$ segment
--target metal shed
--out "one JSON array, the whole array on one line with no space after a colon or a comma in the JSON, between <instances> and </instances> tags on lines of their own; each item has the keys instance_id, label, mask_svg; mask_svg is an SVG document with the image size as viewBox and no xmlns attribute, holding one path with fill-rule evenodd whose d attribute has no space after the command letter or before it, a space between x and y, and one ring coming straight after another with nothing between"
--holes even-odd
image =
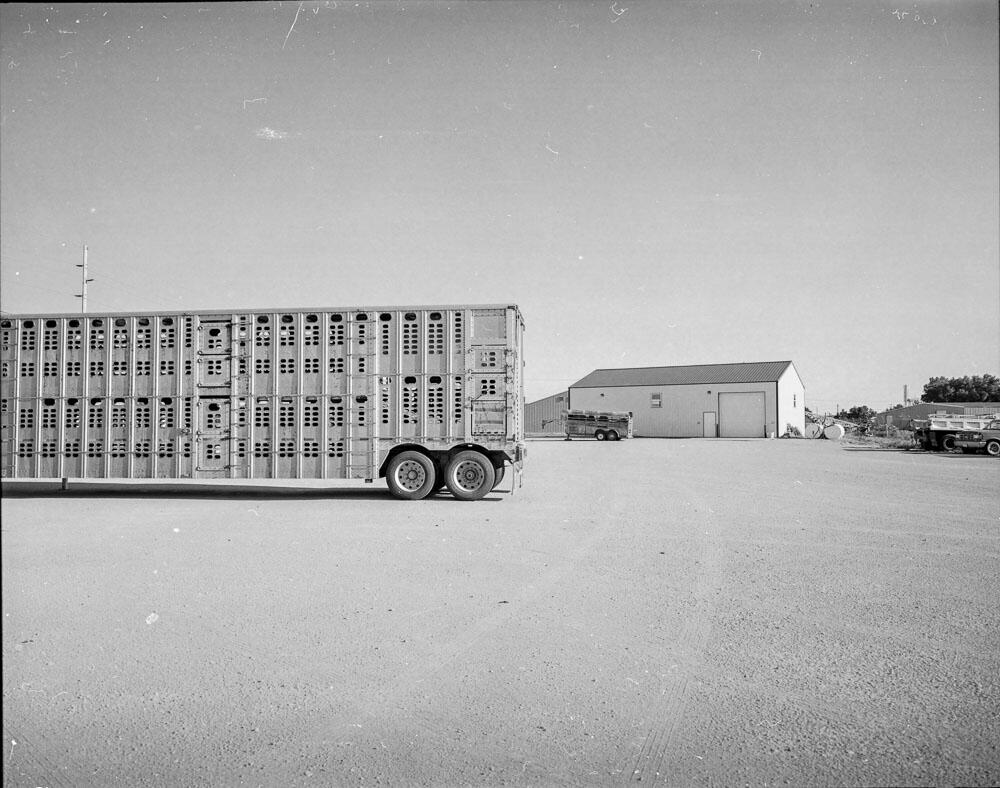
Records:
<instances>
[{"instance_id":1,"label":"metal shed","mask_svg":"<svg viewBox=\"0 0 1000 788\"><path fill-rule=\"evenodd\" d=\"M569 395L568 391L563 391L548 397L528 403L524 406L524 415L525 433L537 435L546 434L562 434L565 427L565 413L568 408Z\"/></svg>"},{"instance_id":2,"label":"metal shed","mask_svg":"<svg viewBox=\"0 0 1000 788\"><path fill-rule=\"evenodd\" d=\"M726 437L730 438L775 437L797 430L801 435L805 426L804 387L792 361L609 369L597 369L569 387L570 407L580 409L627 411L633 413L635 437Z\"/></svg>"}]
</instances>

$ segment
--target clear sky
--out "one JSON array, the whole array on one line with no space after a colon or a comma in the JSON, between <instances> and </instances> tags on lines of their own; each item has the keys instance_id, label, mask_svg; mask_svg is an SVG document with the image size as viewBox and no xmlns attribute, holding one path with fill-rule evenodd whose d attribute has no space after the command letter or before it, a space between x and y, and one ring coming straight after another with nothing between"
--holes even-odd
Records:
<instances>
[{"instance_id":1,"label":"clear sky","mask_svg":"<svg viewBox=\"0 0 1000 788\"><path fill-rule=\"evenodd\" d=\"M596 368L793 360L805 384L807 405L820 412L862 403L880 409L919 395L931 375L1000 374L1000 257L997 3L993 2L694 2L659 0L583 2L330 2L0 6L0 306L6 313L79 311L81 247L89 246L89 311L326 307L514 302L525 314L527 398L531 401L559 391Z\"/></svg>"}]
</instances>

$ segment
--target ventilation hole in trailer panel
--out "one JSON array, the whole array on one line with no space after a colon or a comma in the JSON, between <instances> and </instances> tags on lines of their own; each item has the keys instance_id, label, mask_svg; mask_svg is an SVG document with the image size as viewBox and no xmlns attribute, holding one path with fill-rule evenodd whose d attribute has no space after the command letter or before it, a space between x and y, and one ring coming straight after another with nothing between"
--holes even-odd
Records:
<instances>
[{"instance_id":1,"label":"ventilation hole in trailer panel","mask_svg":"<svg viewBox=\"0 0 1000 788\"><path fill-rule=\"evenodd\" d=\"M93 320L91 323L90 337L89 342L90 349L94 350L99 349L104 349L105 345L105 335L103 327L103 322L100 320Z\"/></svg>"},{"instance_id":2,"label":"ventilation hole in trailer panel","mask_svg":"<svg viewBox=\"0 0 1000 788\"><path fill-rule=\"evenodd\" d=\"M41 426L45 430L57 427L57 412L54 399L44 399L43 404Z\"/></svg>"},{"instance_id":3,"label":"ventilation hole in trailer panel","mask_svg":"<svg viewBox=\"0 0 1000 788\"><path fill-rule=\"evenodd\" d=\"M142 398L136 399L135 412L135 426L138 428L146 428L150 427L150 409L148 399Z\"/></svg>"},{"instance_id":4,"label":"ventilation hole in trailer panel","mask_svg":"<svg viewBox=\"0 0 1000 788\"><path fill-rule=\"evenodd\" d=\"M270 406L269 401L265 398L258 398L254 410L254 427L269 428L271 423L270 416Z\"/></svg>"},{"instance_id":5,"label":"ventilation hole in trailer panel","mask_svg":"<svg viewBox=\"0 0 1000 788\"><path fill-rule=\"evenodd\" d=\"M389 323L393 317L388 313L384 313L379 317L382 322L381 327L381 351L382 355L390 355L391 327Z\"/></svg>"},{"instance_id":6,"label":"ventilation hole in trailer panel","mask_svg":"<svg viewBox=\"0 0 1000 788\"><path fill-rule=\"evenodd\" d=\"M295 415L295 405L293 400L287 398L283 398L279 407L279 418L278 423L279 427L294 427L296 422Z\"/></svg>"},{"instance_id":7,"label":"ventilation hole in trailer panel","mask_svg":"<svg viewBox=\"0 0 1000 788\"><path fill-rule=\"evenodd\" d=\"M67 325L66 340L67 349L73 350L82 348L82 328L79 320L70 320Z\"/></svg>"},{"instance_id":8,"label":"ventilation hole in trailer panel","mask_svg":"<svg viewBox=\"0 0 1000 788\"><path fill-rule=\"evenodd\" d=\"M328 426L332 428L335 427L342 427L344 423L344 405L341 397L330 397L330 405L328 413Z\"/></svg>"}]
</instances>

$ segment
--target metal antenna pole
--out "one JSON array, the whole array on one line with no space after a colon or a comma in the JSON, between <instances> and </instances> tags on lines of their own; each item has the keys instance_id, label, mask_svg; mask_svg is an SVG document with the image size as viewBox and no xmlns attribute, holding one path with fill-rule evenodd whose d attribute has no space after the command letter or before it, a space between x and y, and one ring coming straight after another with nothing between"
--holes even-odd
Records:
<instances>
[{"instance_id":1,"label":"metal antenna pole","mask_svg":"<svg viewBox=\"0 0 1000 788\"><path fill-rule=\"evenodd\" d=\"M95 280L92 278L88 278L88 247L84 244L83 251L83 263L75 266L82 269L81 293L75 296L81 299L81 313L86 313L87 297L87 284Z\"/></svg>"}]
</instances>

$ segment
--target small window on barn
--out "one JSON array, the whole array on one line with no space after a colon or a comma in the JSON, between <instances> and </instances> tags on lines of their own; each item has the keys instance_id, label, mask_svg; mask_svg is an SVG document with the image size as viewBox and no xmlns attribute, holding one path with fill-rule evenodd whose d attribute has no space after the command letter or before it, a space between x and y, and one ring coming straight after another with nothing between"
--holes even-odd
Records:
<instances>
[{"instance_id":1,"label":"small window on barn","mask_svg":"<svg viewBox=\"0 0 1000 788\"><path fill-rule=\"evenodd\" d=\"M662 408L662 394L658 393L652 393L650 400L650 408Z\"/></svg>"},{"instance_id":2,"label":"small window on barn","mask_svg":"<svg viewBox=\"0 0 1000 788\"><path fill-rule=\"evenodd\" d=\"M557 396L555 402L559 403L564 401L564 397L562 396Z\"/></svg>"}]
</instances>

